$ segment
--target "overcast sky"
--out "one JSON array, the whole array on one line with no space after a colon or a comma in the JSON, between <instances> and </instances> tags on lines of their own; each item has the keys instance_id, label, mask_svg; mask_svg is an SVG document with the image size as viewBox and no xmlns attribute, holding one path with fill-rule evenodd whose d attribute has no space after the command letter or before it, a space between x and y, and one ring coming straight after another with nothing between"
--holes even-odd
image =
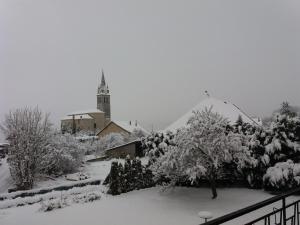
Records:
<instances>
[{"instance_id":1,"label":"overcast sky","mask_svg":"<svg viewBox=\"0 0 300 225\"><path fill-rule=\"evenodd\" d=\"M261 0L235 1L229 0L161 1L122 0L118 1L82 0L0 0L0 120L3 121L4 115L12 108L37 105L44 111L50 112L53 122L58 126L60 118L69 112L82 109L96 108L96 91L100 78L100 72L102 67L111 90L112 118L120 120L137 120L148 127L153 124L155 128L162 128L176 119L204 98L204 91L208 90L215 97L232 101L251 115L262 116L270 114L283 100L287 100L293 105L300 105L300 2L296 0L266 1Z\"/></svg>"}]
</instances>

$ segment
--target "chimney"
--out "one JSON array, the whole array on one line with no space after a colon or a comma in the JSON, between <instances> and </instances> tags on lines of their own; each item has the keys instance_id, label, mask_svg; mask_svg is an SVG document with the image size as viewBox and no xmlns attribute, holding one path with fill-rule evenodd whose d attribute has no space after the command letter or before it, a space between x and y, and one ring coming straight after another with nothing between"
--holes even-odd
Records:
<instances>
[{"instance_id":1,"label":"chimney","mask_svg":"<svg viewBox=\"0 0 300 225\"><path fill-rule=\"evenodd\" d=\"M135 122L135 126L137 127L137 119Z\"/></svg>"},{"instance_id":2,"label":"chimney","mask_svg":"<svg viewBox=\"0 0 300 225\"><path fill-rule=\"evenodd\" d=\"M129 121L129 125L131 126L131 121Z\"/></svg>"}]
</instances>

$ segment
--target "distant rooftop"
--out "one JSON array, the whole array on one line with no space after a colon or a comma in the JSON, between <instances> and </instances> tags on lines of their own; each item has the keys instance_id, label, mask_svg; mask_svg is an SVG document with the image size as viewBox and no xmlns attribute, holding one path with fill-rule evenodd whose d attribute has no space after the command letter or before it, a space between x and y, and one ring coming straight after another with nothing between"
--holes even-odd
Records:
<instances>
[{"instance_id":1,"label":"distant rooftop","mask_svg":"<svg viewBox=\"0 0 300 225\"><path fill-rule=\"evenodd\" d=\"M74 115L74 119L76 120L81 119L93 119L92 117L87 114L72 114ZM63 116L62 120L72 120L73 118L73 116L71 115L69 115L64 117Z\"/></svg>"},{"instance_id":2,"label":"distant rooftop","mask_svg":"<svg viewBox=\"0 0 300 225\"><path fill-rule=\"evenodd\" d=\"M135 130L140 130L147 134L150 133L145 129L136 121L117 121L113 120L112 122L116 123L119 126L131 133Z\"/></svg>"},{"instance_id":3,"label":"distant rooftop","mask_svg":"<svg viewBox=\"0 0 300 225\"><path fill-rule=\"evenodd\" d=\"M68 113L68 116L73 115L80 115L92 113L104 113L104 112L98 109L89 109L87 110L76 111L74 112Z\"/></svg>"},{"instance_id":4,"label":"distant rooftop","mask_svg":"<svg viewBox=\"0 0 300 225\"><path fill-rule=\"evenodd\" d=\"M230 124L234 124L237 120L239 116L239 114L242 118L243 122L256 125L260 125L258 122L250 117L236 105L227 101L225 101L211 97L208 97L202 101L197 105L177 120L167 127L164 131L175 131L180 128L185 127L189 119L193 114L193 111L201 111L205 109L205 108L209 108L212 107L212 111L218 113L224 117L227 118Z\"/></svg>"}]
</instances>

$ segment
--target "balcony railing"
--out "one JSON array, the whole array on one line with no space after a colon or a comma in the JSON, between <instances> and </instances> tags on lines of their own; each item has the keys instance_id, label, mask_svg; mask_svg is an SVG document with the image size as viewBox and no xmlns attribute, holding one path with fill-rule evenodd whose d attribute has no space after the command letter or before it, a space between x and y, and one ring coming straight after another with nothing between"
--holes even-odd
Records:
<instances>
[{"instance_id":1,"label":"balcony railing","mask_svg":"<svg viewBox=\"0 0 300 225\"><path fill-rule=\"evenodd\" d=\"M300 200L298 200L288 204L286 204L286 198L292 195L299 194L300 192L300 188L298 188L288 192L265 200L261 202L255 204L236 211L220 217L210 221L202 224L203 225L217 225L226 223L231 224L230 222L245 215L267 206L271 206L273 203L281 201L282 205L281 208L271 208L271 212L249 222L241 223L239 224L252 225L256 225L260 224L269 225L300 225L299 216L299 208Z\"/></svg>"}]
</instances>

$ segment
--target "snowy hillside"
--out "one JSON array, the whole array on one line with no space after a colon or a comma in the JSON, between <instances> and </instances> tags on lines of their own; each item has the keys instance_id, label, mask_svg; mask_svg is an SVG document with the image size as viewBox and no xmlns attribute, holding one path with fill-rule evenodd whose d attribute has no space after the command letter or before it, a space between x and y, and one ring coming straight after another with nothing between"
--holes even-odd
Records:
<instances>
[{"instance_id":1,"label":"snowy hillside","mask_svg":"<svg viewBox=\"0 0 300 225\"><path fill-rule=\"evenodd\" d=\"M214 107L211 109L215 112L217 112L229 120L231 124L235 123L238 118L240 114L243 120L243 121L252 124L256 124L256 122L242 111L235 105L227 101L223 101L212 97L208 97L193 108L173 123L166 128L165 131L175 131L180 128L185 126L188 120L192 115L193 111L201 111L207 108Z\"/></svg>"}]
</instances>

